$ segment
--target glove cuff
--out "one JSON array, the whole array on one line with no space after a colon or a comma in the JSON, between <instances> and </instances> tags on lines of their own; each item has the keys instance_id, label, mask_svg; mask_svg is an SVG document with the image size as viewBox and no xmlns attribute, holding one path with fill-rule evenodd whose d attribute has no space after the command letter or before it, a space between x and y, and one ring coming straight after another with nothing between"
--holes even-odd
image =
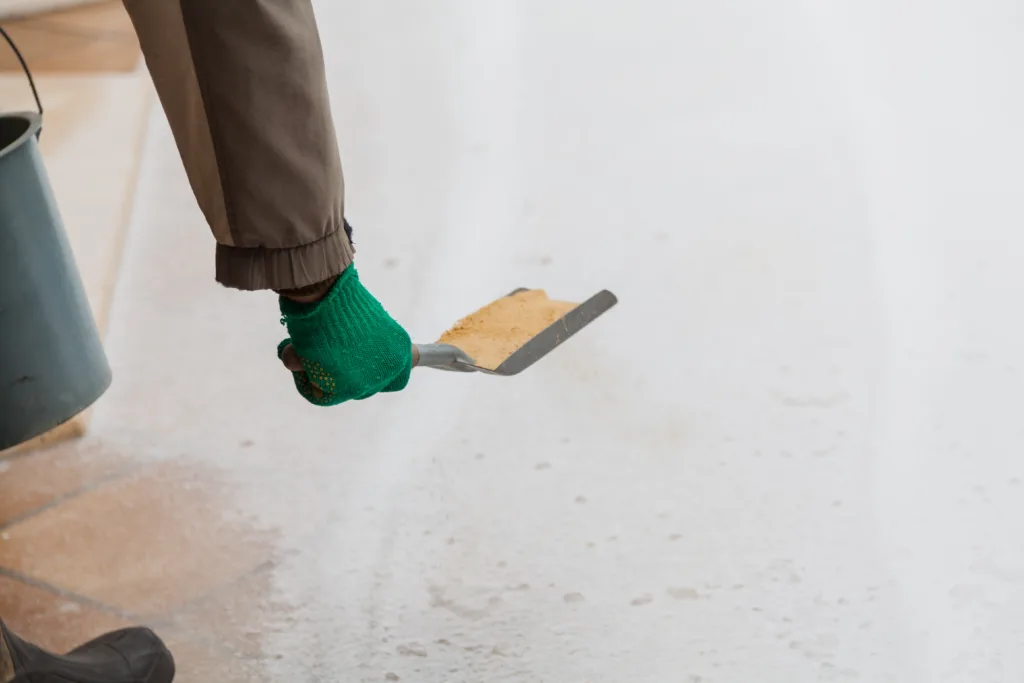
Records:
<instances>
[{"instance_id":1,"label":"glove cuff","mask_svg":"<svg viewBox=\"0 0 1024 683\"><path fill-rule=\"evenodd\" d=\"M322 339L324 334L329 334L331 345L341 348L348 344L360 341L373 333L389 316L381 305L361 284L354 264L348 267L336 280L325 296L313 303L301 303L282 296L280 300L280 310L290 335L294 339Z\"/></svg>"}]
</instances>

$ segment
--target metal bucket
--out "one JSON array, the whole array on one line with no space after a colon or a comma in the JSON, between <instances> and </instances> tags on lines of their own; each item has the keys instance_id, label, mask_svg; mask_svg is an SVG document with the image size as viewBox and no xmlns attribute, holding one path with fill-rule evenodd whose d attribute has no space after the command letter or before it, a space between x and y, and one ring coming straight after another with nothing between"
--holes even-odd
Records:
<instances>
[{"instance_id":1,"label":"metal bucket","mask_svg":"<svg viewBox=\"0 0 1024 683\"><path fill-rule=\"evenodd\" d=\"M37 142L42 117L35 113L0 114L0 451L31 439L74 417L96 401L110 385L111 373L47 176Z\"/></svg>"}]
</instances>

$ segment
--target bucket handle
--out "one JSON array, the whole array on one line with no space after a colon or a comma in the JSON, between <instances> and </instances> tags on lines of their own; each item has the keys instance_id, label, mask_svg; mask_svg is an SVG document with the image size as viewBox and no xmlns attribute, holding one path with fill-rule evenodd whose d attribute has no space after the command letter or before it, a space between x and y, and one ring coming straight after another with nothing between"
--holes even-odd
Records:
<instances>
[{"instance_id":1,"label":"bucket handle","mask_svg":"<svg viewBox=\"0 0 1024 683\"><path fill-rule=\"evenodd\" d=\"M35 83L28 66L24 58L13 40L2 26L0 26L0 35L2 35L11 48L23 69L29 83L40 117L42 119L43 112L43 108ZM38 140L41 133L41 126L36 135Z\"/></svg>"}]
</instances>

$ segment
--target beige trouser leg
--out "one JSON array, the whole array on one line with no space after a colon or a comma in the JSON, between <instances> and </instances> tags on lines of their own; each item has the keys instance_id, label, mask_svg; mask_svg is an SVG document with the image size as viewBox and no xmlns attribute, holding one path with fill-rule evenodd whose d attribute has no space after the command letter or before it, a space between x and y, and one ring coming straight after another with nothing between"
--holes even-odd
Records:
<instances>
[{"instance_id":1,"label":"beige trouser leg","mask_svg":"<svg viewBox=\"0 0 1024 683\"><path fill-rule=\"evenodd\" d=\"M216 258L217 280L227 286L247 290L300 288L332 277L352 263L353 249L343 227L344 190L342 172L329 102L320 39L310 0L124 0L194 193L218 243Z\"/></svg>"}]
</instances>

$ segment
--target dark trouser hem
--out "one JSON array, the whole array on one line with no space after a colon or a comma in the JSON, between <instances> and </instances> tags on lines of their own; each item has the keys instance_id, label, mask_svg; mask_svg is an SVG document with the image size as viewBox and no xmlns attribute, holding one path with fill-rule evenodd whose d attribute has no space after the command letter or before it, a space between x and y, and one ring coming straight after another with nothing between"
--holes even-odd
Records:
<instances>
[{"instance_id":1,"label":"dark trouser hem","mask_svg":"<svg viewBox=\"0 0 1024 683\"><path fill-rule=\"evenodd\" d=\"M328 279L341 273L354 261L354 251L345 230L340 229L315 242L297 247L280 249L235 247L218 244L216 252L216 280L229 288L252 291L259 290L290 290L308 286Z\"/></svg>"}]
</instances>

